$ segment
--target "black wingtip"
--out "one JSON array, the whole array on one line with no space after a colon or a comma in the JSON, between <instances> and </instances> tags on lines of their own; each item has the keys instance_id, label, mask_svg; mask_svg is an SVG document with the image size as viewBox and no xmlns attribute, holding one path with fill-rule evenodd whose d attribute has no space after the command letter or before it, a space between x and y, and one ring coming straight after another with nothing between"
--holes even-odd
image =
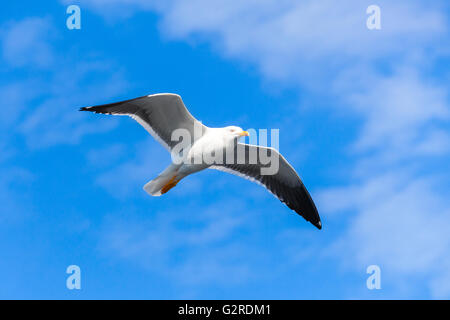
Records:
<instances>
[{"instance_id":1,"label":"black wingtip","mask_svg":"<svg viewBox=\"0 0 450 320\"><path fill-rule=\"evenodd\" d=\"M322 225L321 221L319 221L315 223L312 224L320 230L322 229Z\"/></svg>"},{"instance_id":2,"label":"black wingtip","mask_svg":"<svg viewBox=\"0 0 450 320\"><path fill-rule=\"evenodd\" d=\"M81 111L89 111L89 108L87 107L82 107L78 110Z\"/></svg>"}]
</instances>

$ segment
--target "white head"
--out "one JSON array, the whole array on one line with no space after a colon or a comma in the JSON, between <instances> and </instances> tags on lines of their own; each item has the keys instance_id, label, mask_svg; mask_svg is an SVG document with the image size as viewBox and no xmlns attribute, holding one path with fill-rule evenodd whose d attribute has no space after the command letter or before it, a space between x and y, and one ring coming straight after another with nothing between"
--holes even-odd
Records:
<instances>
[{"instance_id":1,"label":"white head","mask_svg":"<svg viewBox=\"0 0 450 320\"><path fill-rule=\"evenodd\" d=\"M223 128L227 136L233 139L236 139L245 136L249 136L249 133L241 128L236 126L230 126Z\"/></svg>"}]
</instances>

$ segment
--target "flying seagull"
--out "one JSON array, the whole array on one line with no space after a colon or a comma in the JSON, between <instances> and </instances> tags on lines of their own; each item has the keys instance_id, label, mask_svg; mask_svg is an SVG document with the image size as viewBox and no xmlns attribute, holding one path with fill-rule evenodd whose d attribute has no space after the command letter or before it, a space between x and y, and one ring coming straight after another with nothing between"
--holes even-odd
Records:
<instances>
[{"instance_id":1,"label":"flying seagull","mask_svg":"<svg viewBox=\"0 0 450 320\"><path fill-rule=\"evenodd\" d=\"M237 142L241 136L249 136L248 132L236 126L229 126L222 128L210 128L205 126L190 114L179 95L166 93L164 94L155 94L124 101L103 105L81 108L80 111L88 111L104 114L130 116L140 124L172 154L172 163L158 176L144 186L144 190L152 196L159 196L165 193L175 186L180 180L189 175L207 168L211 168L231 173L261 184L276 197L301 216L319 229L323 227L313 200L296 172L282 155L276 149ZM263 170L268 168L267 157L263 158L263 154L278 160L278 170L270 174L263 174ZM173 139L176 131L187 134L187 143L180 147L180 139ZM224 161L209 162L202 160L207 155ZM174 161L174 155L178 155L180 161Z\"/></svg>"}]
</instances>

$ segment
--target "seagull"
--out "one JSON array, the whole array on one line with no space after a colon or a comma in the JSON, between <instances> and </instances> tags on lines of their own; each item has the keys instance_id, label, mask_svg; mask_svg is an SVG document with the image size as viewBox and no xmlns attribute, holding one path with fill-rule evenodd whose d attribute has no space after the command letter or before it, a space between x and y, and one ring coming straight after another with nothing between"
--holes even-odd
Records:
<instances>
[{"instance_id":1,"label":"seagull","mask_svg":"<svg viewBox=\"0 0 450 320\"><path fill-rule=\"evenodd\" d=\"M318 228L322 228L321 220L315 205L309 193L297 173L287 160L273 148L242 143L238 142L240 137L250 136L248 132L237 126L229 126L222 128L211 128L204 125L190 114L179 95L167 93L149 95L114 103L81 108L80 111L88 111L101 114L130 116L146 129L151 135L172 154L172 163L160 174L144 186L144 191L153 196L161 196L177 185L179 181L189 175L200 171L209 168L228 172L260 184L291 209ZM263 174L264 169L268 169L267 157L278 160L276 172ZM186 134L184 144L174 137L175 132ZM206 156L211 157L217 161L206 161Z\"/></svg>"}]
</instances>

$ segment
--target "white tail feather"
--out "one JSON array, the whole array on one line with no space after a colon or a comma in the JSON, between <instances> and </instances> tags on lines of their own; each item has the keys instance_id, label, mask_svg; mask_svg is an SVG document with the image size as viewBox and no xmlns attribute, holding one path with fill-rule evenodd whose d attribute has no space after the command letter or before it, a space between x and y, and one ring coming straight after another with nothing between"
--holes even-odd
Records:
<instances>
[{"instance_id":1,"label":"white tail feather","mask_svg":"<svg viewBox=\"0 0 450 320\"><path fill-rule=\"evenodd\" d=\"M170 164L172 165L169 166L161 173L154 179L148 182L143 188L149 195L154 196L161 196L161 190L177 173L177 171L179 165Z\"/></svg>"}]
</instances>

